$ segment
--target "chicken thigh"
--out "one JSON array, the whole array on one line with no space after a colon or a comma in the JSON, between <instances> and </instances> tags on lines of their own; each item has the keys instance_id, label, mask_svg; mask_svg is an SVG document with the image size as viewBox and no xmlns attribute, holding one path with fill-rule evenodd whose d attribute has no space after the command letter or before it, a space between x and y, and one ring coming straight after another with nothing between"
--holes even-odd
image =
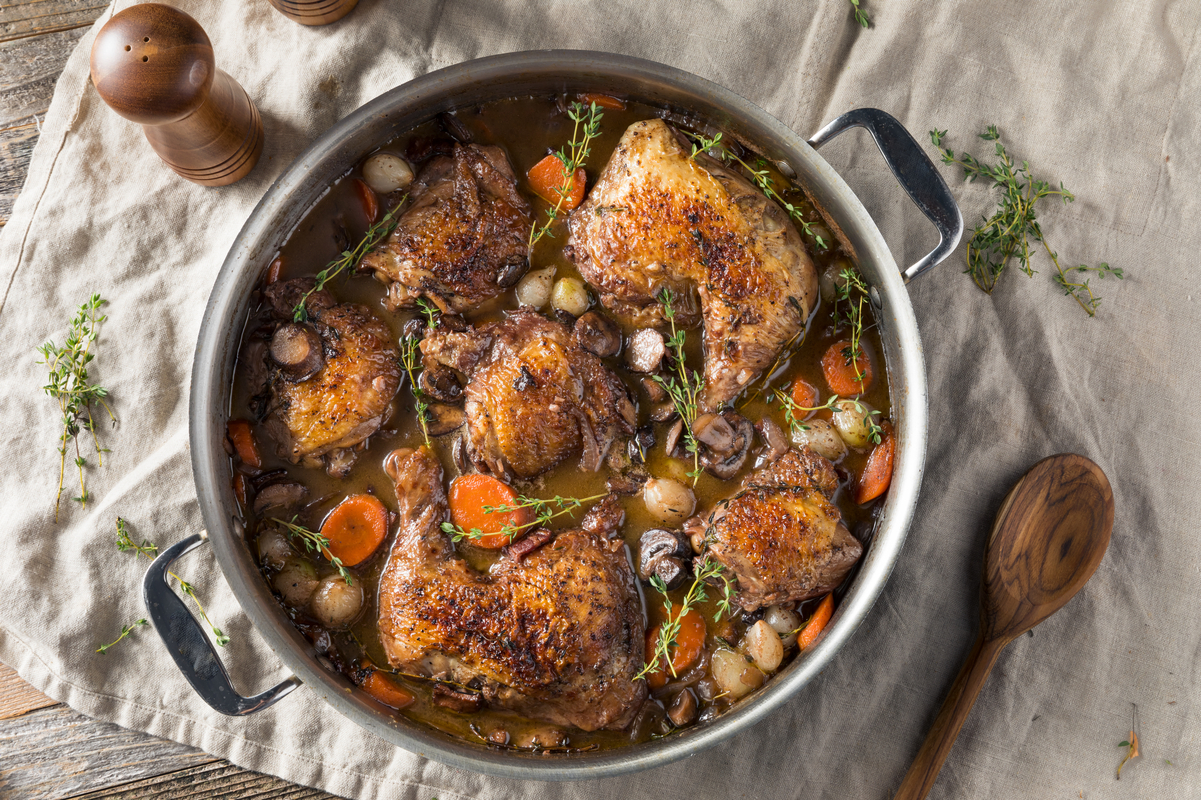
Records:
<instances>
[{"instance_id":1,"label":"chicken thigh","mask_svg":"<svg viewBox=\"0 0 1201 801\"><path fill-rule=\"evenodd\" d=\"M587 513L580 529L560 532L552 541L517 560L503 557L488 574L479 573L458 556L450 539L439 527L449 518L440 462L425 449L398 449L388 457L384 468L395 483L400 527L379 585L379 630L390 665L406 672L478 688L488 703L540 720L587 730L626 728L646 697L646 683L634 678L643 665L645 632L635 580L618 533L624 514L612 497Z\"/></svg>"},{"instance_id":2,"label":"chicken thigh","mask_svg":"<svg viewBox=\"0 0 1201 801\"><path fill-rule=\"evenodd\" d=\"M840 512L830 500L839 483L831 463L807 448L787 450L779 459L749 476L743 489L710 516L706 531L707 555L733 573L738 585L734 602L749 610L775 604L808 599L831 591L841 583L862 554L862 546L842 523Z\"/></svg>"},{"instance_id":3,"label":"chicken thigh","mask_svg":"<svg viewBox=\"0 0 1201 801\"><path fill-rule=\"evenodd\" d=\"M647 120L630 125L585 202L569 218L570 235L567 252L585 279L600 290L602 304L633 325L661 323L660 291L668 289L677 300L677 319L689 327L699 321L692 292L700 298L699 320L703 322L705 352L703 405L711 412L728 403L769 366L785 344L801 331L816 303L818 284L815 270L796 229L783 210L739 174L701 152L691 158L678 133L662 120Z\"/></svg>"},{"instance_id":4,"label":"chicken thigh","mask_svg":"<svg viewBox=\"0 0 1201 801\"><path fill-rule=\"evenodd\" d=\"M421 343L426 382L435 385L456 384L459 374L468 378L464 392L469 457L478 468L506 479L533 477L579 453L581 470L598 471L614 439L633 434L637 414L624 384L593 354L584 348L564 324L527 309L508 315L505 319L463 332L434 330Z\"/></svg>"},{"instance_id":5,"label":"chicken thigh","mask_svg":"<svg viewBox=\"0 0 1201 801\"><path fill-rule=\"evenodd\" d=\"M389 310L414 306L418 297L425 297L444 311L462 312L492 298L517 281L524 273L528 254L527 239L532 222L529 203L517 192L514 171L501 147L473 145L454 145L453 156L436 156L419 172L410 191L411 203L388 238L362 259L357 270L372 273L389 288L386 302Z\"/></svg>"}]
</instances>

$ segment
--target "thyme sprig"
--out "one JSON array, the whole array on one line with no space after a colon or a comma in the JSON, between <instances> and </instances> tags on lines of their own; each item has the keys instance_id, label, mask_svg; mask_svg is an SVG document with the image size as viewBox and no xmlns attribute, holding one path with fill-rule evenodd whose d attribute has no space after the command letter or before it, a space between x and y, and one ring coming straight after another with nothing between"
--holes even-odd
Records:
<instances>
[{"instance_id":1,"label":"thyme sprig","mask_svg":"<svg viewBox=\"0 0 1201 801\"><path fill-rule=\"evenodd\" d=\"M380 242L392 233L399 221L398 212L408 198L407 193L381 219L371 226L356 247L351 250L346 250L315 275L315 285L304 294L293 309L293 322L304 322L309 318L305 304L312 294L323 289L327 283L349 267L357 263Z\"/></svg>"},{"instance_id":2,"label":"thyme sprig","mask_svg":"<svg viewBox=\"0 0 1201 801\"><path fill-rule=\"evenodd\" d=\"M427 327L432 330L439 327L442 311L434 304L422 296L416 299L416 304L426 320Z\"/></svg>"},{"instance_id":3,"label":"thyme sprig","mask_svg":"<svg viewBox=\"0 0 1201 801\"><path fill-rule=\"evenodd\" d=\"M654 653L646 661L634 680L645 678L663 663L674 679L677 675L670 653L672 648L676 648L682 620L693 608L708 600L707 583L712 579L718 579L723 582L722 596L718 601L714 621L718 621L723 614L729 616L732 608L731 600L733 591L733 584L725 574L723 566L706 556L694 563L694 578L681 603L678 614L673 614L675 606L668 594L666 584L658 575L652 576L650 582L654 589L663 596L667 618L660 626Z\"/></svg>"},{"instance_id":4,"label":"thyme sprig","mask_svg":"<svg viewBox=\"0 0 1201 801\"><path fill-rule=\"evenodd\" d=\"M562 162L563 184L555 189L557 199L554 205L546 210L546 221L540 225L536 220L532 225L526 249L532 253L535 244L546 235L552 237L551 228L563 210L563 206L571 196L576 172L584 166L590 153L590 142L600 134L600 122L604 115L595 102L588 106L574 101L567 111L573 123L572 136L567 146L553 154Z\"/></svg>"},{"instance_id":5,"label":"thyme sprig","mask_svg":"<svg viewBox=\"0 0 1201 801\"><path fill-rule=\"evenodd\" d=\"M870 19L865 11L861 8L860 4L861 0L849 0L853 8L854 20L864 28L870 28Z\"/></svg>"},{"instance_id":6,"label":"thyme sprig","mask_svg":"<svg viewBox=\"0 0 1201 801\"><path fill-rule=\"evenodd\" d=\"M685 451L693 455L694 469L688 473L695 485L701 471L699 464L699 444L693 431L693 426L698 414L698 400L704 386L704 379L696 370L688 371L685 356L686 332L682 329L677 329L672 294L665 286L657 296L663 307L663 316L671 326L671 336L665 343L671 351L677 375L666 377L655 375L651 377L667 392L677 413L683 421L683 434Z\"/></svg>"},{"instance_id":7,"label":"thyme sprig","mask_svg":"<svg viewBox=\"0 0 1201 801\"><path fill-rule=\"evenodd\" d=\"M1096 267L1084 265L1065 268L1060 264L1057 252L1051 249L1037 220L1036 205L1045 198L1059 197L1064 204L1074 201L1075 197L1062 183L1055 190L1048 182L1032 177L1028 162L1023 161L1019 167L1008 154L995 125L990 125L980 139L995 142L996 165L989 165L964 152L958 156L942 144L947 131L931 130L930 137L945 164L961 166L966 181L971 182L983 177L1002 190L997 210L976 227L968 244L966 271L980 289L990 295L1009 262L1016 256L1021 270L1031 277L1035 272L1030 264L1031 242L1042 244L1057 271L1054 280L1091 317L1095 316L1101 300L1093 291L1084 275L1091 272L1102 278L1109 276L1124 279L1123 271L1103 263Z\"/></svg>"},{"instance_id":8,"label":"thyme sprig","mask_svg":"<svg viewBox=\"0 0 1201 801\"><path fill-rule=\"evenodd\" d=\"M328 559L348 585L354 585L353 577L345 567L342 561L331 553L328 549L330 543L328 538L297 523L297 516L293 516L290 522L277 518L271 518L271 521L283 527L289 535L298 540L304 545L306 552L316 552Z\"/></svg>"},{"instance_id":9,"label":"thyme sprig","mask_svg":"<svg viewBox=\"0 0 1201 801\"><path fill-rule=\"evenodd\" d=\"M531 522L521 525L505 524L499 532L484 532L477 527L465 530L449 521L441 523L441 530L450 535L455 543L465 539L476 540L495 533L505 536L510 543L523 531L544 526L552 520L563 515L573 515L585 504L606 497L607 492L584 498L557 496L550 499L542 499L521 495L516 498L515 504L483 505L483 512L490 514L495 513L502 514L527 509L533 510L534 518Z\"/></svg>"},{"instance_id":10,"label":"thyme sprig","mask_svg":"<svg viewBox=\"0 0 1201 801\"><path fill-rule=\"evenodd\" d=\"M59 436L60 474L55 503L55 518L57 522L65 479L68 448L75 450L73 462L79 473L80 495L72 499L85 507L90 496L86 487L84 471L87 461L80 449L79 435L84 429L91 433L98 465L103 465L103 454L109 450L101 447L96 430L96 418L92 406L98 403L115 423L115 415L105 400L109 390L91 382L88 366L95 358L94 346L97 340L99 326L108 318L98 310L107 302L97 294L92 294L88 301L81 305L72 321L64 344L60 347L49 341L37 348L43 359L37 363L47 365L49 372L48 382L43 388L44 392L58 402L62 416L62 431Z\"/></svg>"},{"instance_id":11,"label":"thyme sprig","mask_svg":"<svg viewBox=\"0 0 1201 801\"><path fill-rule=\"evenodd\" d=\"M796 434L811 428L803 423L812 413L827 409L835 413L843 411L837 404L848 399L854 406L855 411L861 416L868 430L868 438L875 444L880 444L883 436L883 427L873 418L881 414L880 410L870 409L857 398L844 399L837 395L833 395L824 403L816 407L806 407L797 403L787 391L776 389L771 391L773 399L781 403L780 409L784 412L786 421L792 432Z\"/></svg>"},{"instance_id":12,"label":"thyme sprig","mask_svg":"<svg viewBox=\"0 0 1201 801\"><path fill-rule=\"evenodd\" d=\"M714 148L721 148L722 133L718 132L713 138L708 138L701 134L689 134L693 141L692 149L688 159L693 161L698 154Z\"/></svg>"},{"instance_id":13,"label":"thyme sprig","mask_svg":"<svg viewBox=\"0 0 1201 801\"><path fill-rule=\"evenodd\" d=\"M142 618L129 625L124 625L119 636L113 642L102 645L94 651L104 656L108 650L116 645L137 628L147 624L147 620Z\"/></svg>"},{"instance_id":14,"label":"thyme sprig","mask_svg":"<svg viewBox=\"0 0 1201 801\"><path fill-rule=\"evenodd\" d=\"M122 517L116 517L117 544L119 552L132 552L136 557L142 556L153 561L159 550L156 544L144 539L140 545L134 541L128 530L127 523ZM217 645L223 647L230 642L230 638L212 622L198 596L193 585L182 578L172 571L168 570L168 574L178 582L181 590L194 602L201 616L212 631ZM133 627L144 625L145 620L135 622L132 626L123 628L122 635L113 642L97 650L98 653L104 653L127 635Z\"/></svg>"},{"instance_id":15,"label":"thyme sprig","mask_svg":"<svg viewBox=\"0 0 1201 801\"><path fill-rule=\"evenodd\" d=\"M840 273L841 283L836 283L833 314L835 329L845 325L850 329L850 348L845 348L843 354L847 364L854 367L857 382L862 386L863 376L859 363L864 355L860 343L865 327L864 305L869 303L868 289L858 272L850 268L843 268Z\"/></svg>"},{"instance_id":16,"label":"thyme sprig","mask_svg":"<svg viewBox=\"0 0 1201 801\"><path fill-rule=\"evenodd\" d=\"M432 444L428 429L429 415L429 405L426 399L426 394L420 385L417 375L417 371L419 360L419 338L413 334L402 338L400 343L401 349L401 365L409 380L410 390L415 402L416 415L421 427L426 446Z\"/></svg>"}]
</instances>

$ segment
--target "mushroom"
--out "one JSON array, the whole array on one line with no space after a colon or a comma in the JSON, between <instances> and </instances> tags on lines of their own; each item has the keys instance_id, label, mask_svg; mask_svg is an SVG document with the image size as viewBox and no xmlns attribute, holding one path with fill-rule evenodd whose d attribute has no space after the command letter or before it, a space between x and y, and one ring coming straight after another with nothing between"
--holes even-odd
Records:
<instances>
[{"instance_id":1,"label":"mushroom","mask_svg":"<svg viewBox=\"0 0 1201 801\"><path fill-rule=\"evenodd\" d=\"M432 368L423 370L419 379L420 387L425 393L438 400L446 402L455 402L461 397L463 389L461 382L452 368L436 365Z\"/></svg>"},{"instance_id":2,"label":"mushroom","mask_svg":"<svg viewBox=\"0 0 1201 801\"><path fill-rule=\"evenodd\" d=\"M666 348L662 334L652 328L644 328L637 331L629 337L626 348L625 356L627 363L633 371L645 373L653 373L657 371L666 353Z\"/></svg>"},{"instance_id":3,"label":"mushroom","mask_svg":"<svg viewBox=\"0 0 1201 801\"><path fill-rule=\"evenodd\" d=\"M729 426L733 433L728 450L720 451L710 447L705 448L701 458L701 463L709 473L722 480L727 480L734 477L744 464L753 438L754 426L748 419L731 410L727 410L720 415Z\"/></svg>"},{"instance_id":4,"label":"mushroom","mask_svg":"<svg viewBox=\"0 0 1201 801\"><path fill-rule=\"evenodd\" d=\"M639 379L639 383L649 399L652 403L659 403L668 399L667 393L660 383L650 376L645 376Z\"/></svg>"},{"instance_id":5,"label":"mushroom","mask_svg":"<svg viewBox=\"0 0 1201 801\"><path fill-rule=\"evenodd\" d=\"M627 452L632 463L639 464L644 464L648 453L655 444L656 440L652 426L644 426L636 431L633 437L628 441Z\"/></svg>"},{"instance_id":6,"label":"mushroom","mask_svg":"<svg viewBox=\"0 0 1201 801\"><path fill-rule=\"evenodd\" d=\"M766 447L764 458L764 463L772 463L785 454L789 448L789 441L782 429L769 417L763 417L755 427Z\"/></svg>"},{"instance_id":7,"label":"mushroom","mask_svg":"<svg viewBox=\"0 0 1201 801\"><path fill-rule=\"evenodd\" d=\"M269 349L271 358L280 368L285 377L290 381L299 382L309 379L318 373L324 365L324 355L320 337L313 326L305 323L290 322L282 325L278 328L272 338Z\"/></svg>"},{"instance_id":8,"label":"mushroom","mask_svg":"<svg viewBox=\"0 0 1201 801\"><path fill-rule=\"evenodd\" d=\"M298 483L275 483L267 486L258 491L253 503L254 514L258 517L262 517L268 510L275 509L289 510L298 508L306 499L309 493L306 487Z\"/></svg>"},{"instance_id":9,"label":"mushroom","mask_svg":"<svg viewBox=\"0 0 1201 801\"><path fill-rule=\"evenodd\" d=\"M437 117L440 127L457 142L463 144L471 144L474 138L467 126L452 113L443 111Z\"/></svg>"},{"instance_id":10,"label":"mushroom","mask_svg":"<svg viewBox=\"0 0 1201 801\"><path fill-rule=\"evenodd\" d=\"M466 414L462 407L444 404L431 404L427 410L428 417L426 427L430 436L435 437L447 434L462 427L466 421Z\"/></svg>"},{"instance_id":11,"label":"mushroom","mask_svg":"<svg viewBox=\"0 0 1201 801\"><path fill-rule=\"evenodd\" d=\"M665 452L670 456L675 454L683 432L683 419L677 419L668 430L665 439Z\"/></svg>"},{"instance_id":12,"label":"mushroom","mask_svg":"<svg viewBox=\"0 0 1201 801\"><path fill-rule=\"evenodd\" d=\"M507 264L498 272L496 282L499 287L504 288L510 287L518 283L528 271L529 263L526 259Z\"/></svg>"},{"instance_id":13,"label":"mushroom","mask_svg":"<svg viewBox=\"0 0 1201 801\"><path fill-rule=\"evenodd\" d=\"M667 713L668 717L675 727L683 727L692 722L695 718L698 707L698 703L695 695L690 688L683 688L673 701Z\"/></svg>"},{"instance_id":14,"label":"mushroom","mask_svg":"<svg viewBox=\"0 0 1201 801\"><path fill-rule=\"evenodd\" d=\"M697 440L716 452L722 454L729 453L733 447L735 434L733 426L721 415L712 413L706 413L697 417L692 424L692 431Z\"/></svg>"},{"instance_id":15,"label":"mushroom","mask_svg":"<svg viewBox=\"0 0 1201 801\"><path fill-rule=\"evenodd\" d=\"M670 590L683 583L689 571L682 560L691 553L691 547L680 539L676 533L663 529L651 529L643 533L639 543L639 561L638 572L641 579L648 581L654 576L658 576Z\"/></svg>"},{"instance_id":16,"label":"mushroom","mask_svg":"<svg viewBox=\"0 0 1201 801\"><path fill-rule=\"evenodd\" d=\"M620 353L622 345L622 336L619 327L604 315L596 311L588 311L577 319L574 329L575 338L582 348L601 358L616 356Z\"/></svg>"}]
</instances>

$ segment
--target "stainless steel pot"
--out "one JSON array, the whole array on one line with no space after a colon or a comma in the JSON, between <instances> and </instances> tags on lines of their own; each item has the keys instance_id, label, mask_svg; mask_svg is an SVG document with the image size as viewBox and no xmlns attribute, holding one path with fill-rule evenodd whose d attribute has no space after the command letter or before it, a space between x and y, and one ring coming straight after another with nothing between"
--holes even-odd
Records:
<instances>
[{"instance_id":1,"label":"stainless steel pot","mask_svg":"<svg viewBox=\"0 0 1201 801\"><path fill-rule=\"evenodd\" d=\"M652 768L700 751L749 727L786 702L825 667L868 615L900 552L917 501L926 448L927 400L921 342L904 283L945 258L959 242L963 221L948 189L918 145L896 120L880 111L862 108L836 119L807 142L769 115L735 93L677 69L624 56L582 51L537 51L484 58L437 71L392 90L355 111L325 133L277 179L250 216L222 266L204 316L192 376L190 431L193 467L199 503L207 530L163 551L145 576L144 595L151 619L188 681L217 711L232 715L251 714L279 700L304 681L341 714L394 745L451 765L504 776L557 780L593 778ZM656 741L616 750L550 757L496 751L455 739L390 713L350 687L348 679L332 670L291 624L259 572L245 539L230 487L229 463L222 445L236 355L253 288L268 260L329 185L378 145L442 112L503 97L584 91L617 93L703 118L721 130L761 147L770 158L787 162L852 251L869 286L881 335L898 437L894 479L871 545L824 638L766 685L726 714ZM295 676L258 696L243 698L234 689L204 631L164 581L171 562L208 540L226 579L252 623ZM868 129L903 188L939 229L942 241L932 253L901 272L877 228L858 199L814 148L856 125Z\"/></svg>"}]
</instances>

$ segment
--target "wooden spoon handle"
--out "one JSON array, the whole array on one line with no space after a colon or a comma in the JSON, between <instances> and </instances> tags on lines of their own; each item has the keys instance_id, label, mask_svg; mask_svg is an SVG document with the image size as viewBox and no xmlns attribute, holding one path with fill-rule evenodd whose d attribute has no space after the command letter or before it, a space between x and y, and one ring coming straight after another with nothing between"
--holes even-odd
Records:
<instances>
[{"instance_id":1,"label":"wooden spoon handle","mask_svg":"<svg viewBox=\"0 0 1201 801\"><path fill-rule=\"evenodd\" d=\"M926 798L960 730L1006 641L985 640L982 634L976 641L925 740L895 795L895 799L922 799Z\"/></svg>"}]
</instances>

